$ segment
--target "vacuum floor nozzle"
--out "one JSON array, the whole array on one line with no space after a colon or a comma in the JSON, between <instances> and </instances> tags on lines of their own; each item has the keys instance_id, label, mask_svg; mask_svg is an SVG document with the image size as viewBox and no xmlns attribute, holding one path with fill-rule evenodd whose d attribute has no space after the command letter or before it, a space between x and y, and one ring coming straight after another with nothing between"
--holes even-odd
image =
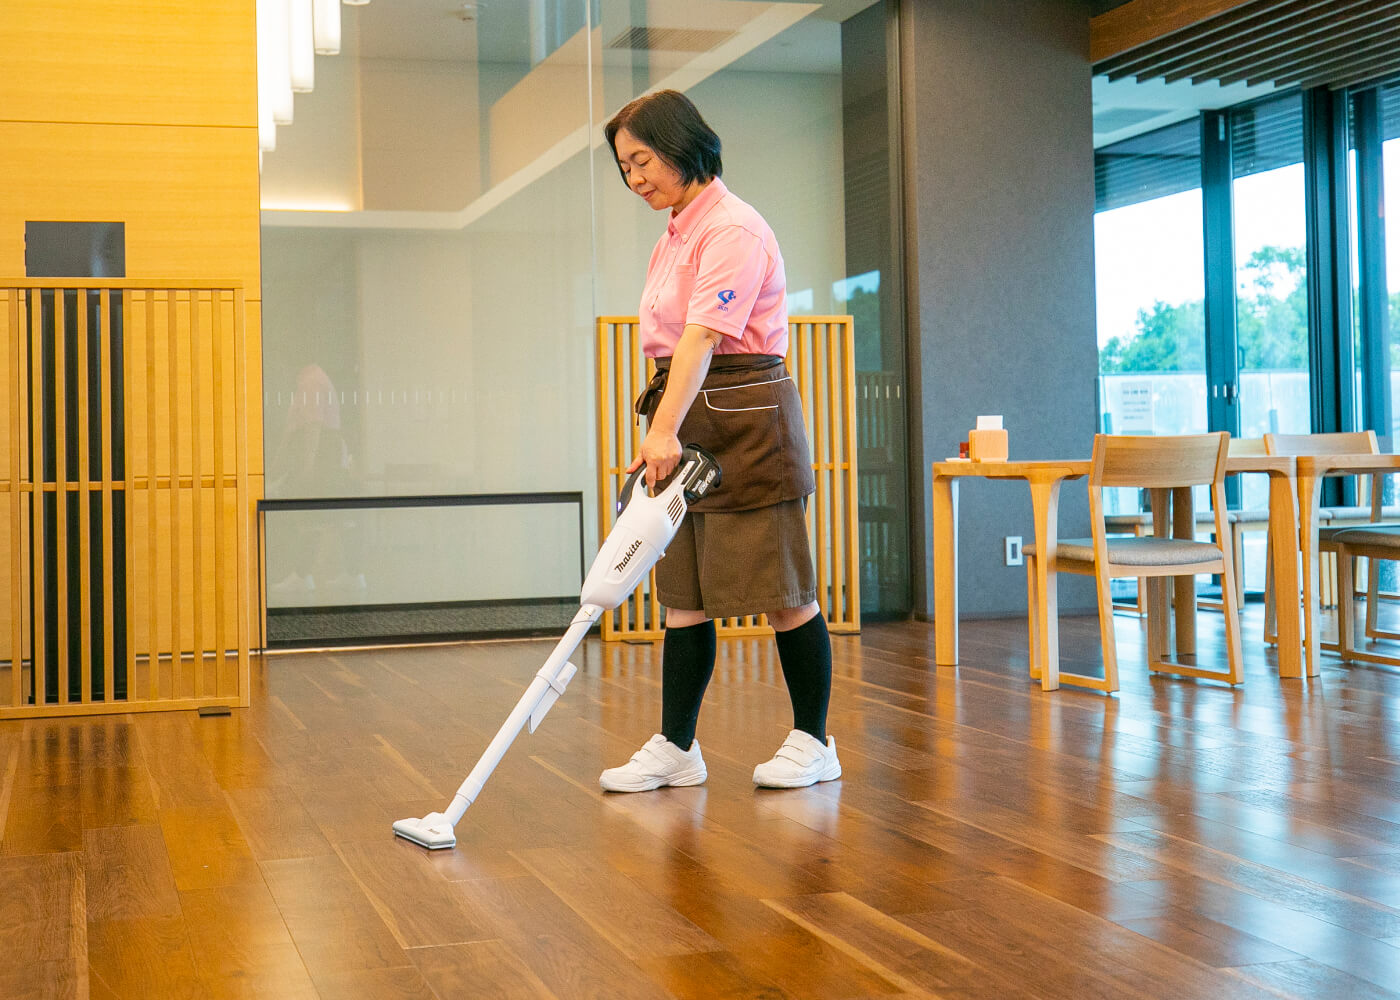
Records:
<instances>
[{"instance_id":1,"label":"vacuum floor nozzle","mask_svg":"<svg viewBox=\"0 0 1400 1000\"><path fill-rule=\"evenodd\" d=\"M436 812L421 818L412 818L396 821L393 825L393 832L398 836L430 850L453 848L456 842L453 826L444 813Z\"/></svg>"}]
</instances>

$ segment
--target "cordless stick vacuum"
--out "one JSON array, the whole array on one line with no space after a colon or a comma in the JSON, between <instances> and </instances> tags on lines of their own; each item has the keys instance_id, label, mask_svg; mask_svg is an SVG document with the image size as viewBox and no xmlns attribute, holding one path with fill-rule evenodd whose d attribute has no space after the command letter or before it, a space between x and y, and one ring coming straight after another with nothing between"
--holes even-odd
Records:
<instances>
[{"instance_id":1,"label":"cordless stick vacuum","mask_svg":"<svg viewBox=\"0 0 1400 1000\"><path fill-rule=\"evenodd\" d=\"M581 592L581 607L567 630L444 811L394 822L394 834L431 850L455 847L454 827L478 795L523 726L533 733L578 670L568 659L603 613L617 607L630 595L664 553L689 507L719 485L722 473L714 457L696 445L687 445L671 483L654 497L647 494L643 465L624 484L618 503L618 517L588 573Z\"/></svg>"}]
</instances>

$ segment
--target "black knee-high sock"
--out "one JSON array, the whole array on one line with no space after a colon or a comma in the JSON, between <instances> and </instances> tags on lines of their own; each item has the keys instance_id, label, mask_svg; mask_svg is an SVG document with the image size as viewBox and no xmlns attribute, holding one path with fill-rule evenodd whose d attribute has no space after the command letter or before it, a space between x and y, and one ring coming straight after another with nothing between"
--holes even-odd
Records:
<instances>
[{"instance_id":1,"label":"black knee-high sock","mask_svg":"<svg viewBox=\"0 0 1400 1000\"><path fill-rule=\"evenodd\" d=\"M699 712L705 691L713 673L716 653L716 634L714 621L710 620L693 626L667 628L663 644L662 713L662 733L666 739L683 750L689 750L693 741Z\"/></svg>"},{"instance_id":2,"label":"black knee-high sock","mask_svg":"<svg viewBox=\"0 0 1400 1000\"><path fill-rule=\"evenodd\" d=\"M823 743L827 742L826 719L830 696L832 672L831 649L828 630L823 616L819 612L804 624L793 629L774 633L782 669L793 706L794 728L807 732Z\"/></svg>"}]
</instances>

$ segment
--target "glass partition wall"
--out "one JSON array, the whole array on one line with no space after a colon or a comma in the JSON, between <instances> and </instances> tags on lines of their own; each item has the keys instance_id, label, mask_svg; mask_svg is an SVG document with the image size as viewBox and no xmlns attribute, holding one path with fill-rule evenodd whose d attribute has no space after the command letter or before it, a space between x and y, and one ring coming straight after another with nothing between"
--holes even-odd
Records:
<instances>
[{"instance_id":1,"label":"glass partition wall","mask_svg":"<svg viewBox=\"0 0 1400 1000\"><path fill-rule=\"evenodd\" d=\"M880 386L881 425L894 429L880 449L862 450L862 515L893 529L862 533L863 611L901 613L909 608L901 302L895 195L892 5L878 0L799 3L738 0L546 0L445 6L421 0L382 1L343 9L342 52L317 58L315 91L296 96L294 119L263 159L263 281L266 495L270 498L585 493L585 551L593 553L596 497L595 316L635 314L649 254L666 222L624 187L602 135L602 124L628 100L656 88L680 89L694 100L724 141L724 181L768 218L784 251L792 314L854 313L858 375ZM465 514L447 531L440 517L313 511L267 520L268 605L274 609L446 607L487 594L520 604L577 593L579 526L569 510L512 515L507 505L476 524Z\"/></svg>"}]
</instances>

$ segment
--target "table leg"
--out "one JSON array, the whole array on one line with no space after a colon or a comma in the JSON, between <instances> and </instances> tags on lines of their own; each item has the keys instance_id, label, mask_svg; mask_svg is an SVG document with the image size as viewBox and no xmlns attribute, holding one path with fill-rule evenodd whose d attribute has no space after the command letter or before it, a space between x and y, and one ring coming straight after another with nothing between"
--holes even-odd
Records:
<instances>
[{"instance_id":1,"label":"table leg","mask_svg":"<svg viewBox=\"0 0 1400 1000\"><path fill-rule=\"evenodd\" d=\"M1272 551L1272 591L1277 634L1279 677L1303 677L1303 657L1301 623L1297 596L1299 592L1299 539L1297 501L1293 482L1284 475L1270 475L1270 528Z\"/></svg>"},{"instance_id":2,"label":"table leg","mask_svg":"<svg viewBox=\"0 0 1400 1000\"><path fill-rule=\"evenodd\" d=\"M932 481L934 585L935 663L941 666L957 665L959 657L958 611L958 486L956 478L934 476Z\"/></svg>"},{"instance_id":3,"label":"table leg","mask_svg":"<svg viewBox=\"0 0 1400 1000\"><path fill-rule=\"evenodd\" d=\"M1035 535L1038 556L1036 563L1038 600L1036 608L1028 610L1036 622L1032 646L1032 673L1038 667L1043 691L1055 690L1059 688L1057 574L1056 570L1057 544L1058 495L1061 480L1047 482L1032 481L1030 485Z\"/></svg>"},{"instance_id":4,"label":"table leg","mask_svg":"<svg viewBox=\"0 0 1400 1000\"><path fill-rule=\"evenodd\" d=\"M1298 510L1302 581L1301 627L1303 648L1303 666L1307 677L1319 675L1320 646L1317 607L1319 596L1318 545L1317 513L1320 501L1321 477L1298 474ZM1281 611L1284 602L1293 600L1297 591L1287 592L1280 586L1278 596Z\"/></svg>"}]
</instances>

